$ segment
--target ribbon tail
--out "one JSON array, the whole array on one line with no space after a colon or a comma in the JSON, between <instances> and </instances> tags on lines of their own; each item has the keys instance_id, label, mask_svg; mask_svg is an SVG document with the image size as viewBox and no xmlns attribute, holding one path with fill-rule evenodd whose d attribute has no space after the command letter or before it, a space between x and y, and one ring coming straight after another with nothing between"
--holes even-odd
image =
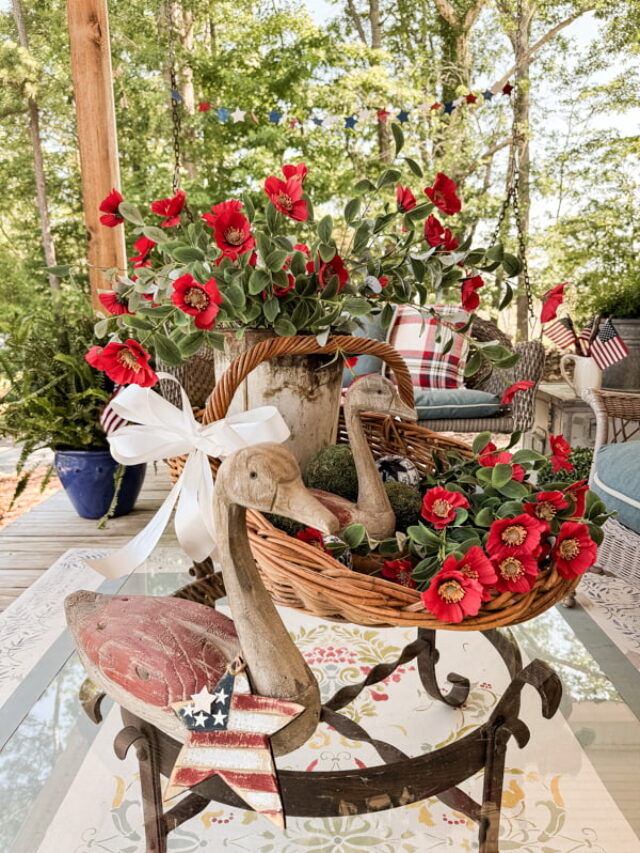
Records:
<instances>
[{"instance_id":1,"label":"ribbon tail","mask_svg":"<svg viewBox=\"0 0 640 853\"><path fill-rule=\"evenodd\" d=\"M188 459L183 472L184 484L176 510L175 525L177 539L184 551L196 562L201 562L211 555L215 542L213 527L213 504L214 484L207 456L200 451L195 451Z\"/></svg>"},{"instance_id":2,"label":"ribbon tail","mask_svg":"<svg viewBox=\"0 0 640 853\"><path fill-rule=\"evenodd\" d=\"M149 557L160 539L168 523L183 486L184 471L156 513L149 522L133 539L120 549L102 558L96 559L85 559L86 564L107 578L116 578L123 577L131 573Z\"/></svg>"}]
</instances>

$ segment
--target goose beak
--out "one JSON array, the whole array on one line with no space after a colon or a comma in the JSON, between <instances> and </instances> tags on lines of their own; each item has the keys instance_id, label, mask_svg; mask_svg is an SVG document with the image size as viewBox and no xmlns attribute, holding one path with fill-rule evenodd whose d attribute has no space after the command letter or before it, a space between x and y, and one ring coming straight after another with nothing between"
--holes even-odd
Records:
<instances>
[{"instance_id":1,"label":"goose beak","mask_svg":"<svg viewBox=\"0 0 640 853\"><path fill-rule=\"evenodd\" d=\"M277 487L275 498L270 512L286 517L327 534L336 534L340 528L340 524L337 518L316 499L305 486L301 478L297 478L287 482L280 482Z\"/></svg>"},{"instance_id":2,"label":"goose beak","mask_svg":"<svg viewBox=\"0 0 640 853\"><path fill-rule=\"evenodd\" d=\"M399 396L392 403L389 410L390 415L414 422L418 420L416 409L404 403Z\"/></svg>"}]
</instances>

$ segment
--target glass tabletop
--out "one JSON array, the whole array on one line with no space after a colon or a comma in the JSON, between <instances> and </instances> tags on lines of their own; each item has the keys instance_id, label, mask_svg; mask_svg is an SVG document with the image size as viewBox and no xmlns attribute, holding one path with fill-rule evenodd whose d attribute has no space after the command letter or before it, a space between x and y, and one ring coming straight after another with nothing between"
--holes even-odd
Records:
<instances>
[{"instance_id":1,"label":"glass tabletop","mask_svg":"<svg viewBox=\"0 0 640 853\"><path fill-rule=\"evenodd\" d=\"M520 717L530 729L532 739L524 749L509 745L503 790L500 849L550 853L636 853L640 845L640 675L584 611L556 608L513 631L525 658L546 661L560 677L564 689L559 712L551 721L542 719L539 696L526 687ZM52 634L0 708L0 785L4 814L0 826L0 850L11 853L136 853L145 849L136 761L133 753L122 763L113 755L112 740L121 726L118 710L105 700L103 724L96 726L85 715L76 696L86 674L62 628ZM284 834L255 813L213 804L169 836L169 851L193 851L220 847L241 851L298 851L351 853L364 849L384 853L441 850L477 850L477 830L466 817L433 799L374 814L327 819L291 819ZM463 708L453 709L430 699L421 687L413 663L401 667L385 681L366 689L346 712L370 732L413 755L437 749L484 723L509 681L503 662L480 634L439 632L439 680L446 685L446 673L454 670L471 678L471 692ZM341 685L359 682L374 664L394 659L416 633L407 629L376 630L326 622L291 611L280 611L317 677L325 701ZM277 761L280 768L304 770L341 770L381 763L369 745L350 741L322 724L309 744ZM186 562L167 552L122 582L105 582L101 590L164 596L189 582ZM467 790L477 797L483 780L472 779Z\"/></svg>"}]
</instances>

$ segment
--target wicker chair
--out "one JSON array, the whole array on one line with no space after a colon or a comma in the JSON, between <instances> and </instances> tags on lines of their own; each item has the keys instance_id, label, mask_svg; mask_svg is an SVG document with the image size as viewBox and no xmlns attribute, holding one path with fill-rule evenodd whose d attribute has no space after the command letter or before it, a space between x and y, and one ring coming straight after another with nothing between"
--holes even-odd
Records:
<instances>
[{"instance_id":1,"label":"wicker chair","mask_svg":"<svg viewBox=\"0 0 640 853\"><path fill-rule=\"evenodd\" d=\"M485 431L510 434L515 431L527 432L533 424L535 397L537 387L543 376L545 353L542 343L534 341L513 345L509 337L499 330L492 322L476 317L471 330L471 336L481 342L495 341L520 354L520 359L514 367L506 370L492 370L487 366L483 372L475 375L467 383L467 387L474 387L501 397L505 389L515 382L522 380L532 380L536 384L527 391L516 394L512 404L494 416L478 418L463 418L428 420L419 421L419 425L438 432L458 432L467 433Z\"/></svg>"},{"instance_id":2,"label":"wicker chair","mask_svg":"<svg viewBox=\"0 0 640 853\"><path fill-rule=\"evenodd\" d=\"M640 438L640 393L597 390L589 390L583 395L593 409L596 417L596 433L593 464L590 481L593 482L596 471L595 461L598 450L604 445L625 442ZM608 519L604 526L604 540L599 549L598 564L600 569L623 579L636 586L640 586L640 534L613 519ZM638 443L638 477L640 477L640 439Z\"/></svg>"}]
</instances>

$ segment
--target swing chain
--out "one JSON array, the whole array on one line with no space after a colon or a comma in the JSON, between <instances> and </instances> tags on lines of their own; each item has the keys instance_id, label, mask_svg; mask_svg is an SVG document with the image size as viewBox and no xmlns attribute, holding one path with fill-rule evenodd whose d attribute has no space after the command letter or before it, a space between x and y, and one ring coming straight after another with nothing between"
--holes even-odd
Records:
<instances>
[{"instance_id":1,"label":"swing chain","mask_svg":"<svg viewBox=\"0 0 640 853\"><path fill-rule=\"evenodd\" d=\"M168 40L168 67L171 92L171 107L174 163L173 176L173 194L180 188L181 156L180 139L182 134L178 84L175 59L175 35L170 0L165 1L165 15L167 24Z\"/></svg>"}]
</instances>

